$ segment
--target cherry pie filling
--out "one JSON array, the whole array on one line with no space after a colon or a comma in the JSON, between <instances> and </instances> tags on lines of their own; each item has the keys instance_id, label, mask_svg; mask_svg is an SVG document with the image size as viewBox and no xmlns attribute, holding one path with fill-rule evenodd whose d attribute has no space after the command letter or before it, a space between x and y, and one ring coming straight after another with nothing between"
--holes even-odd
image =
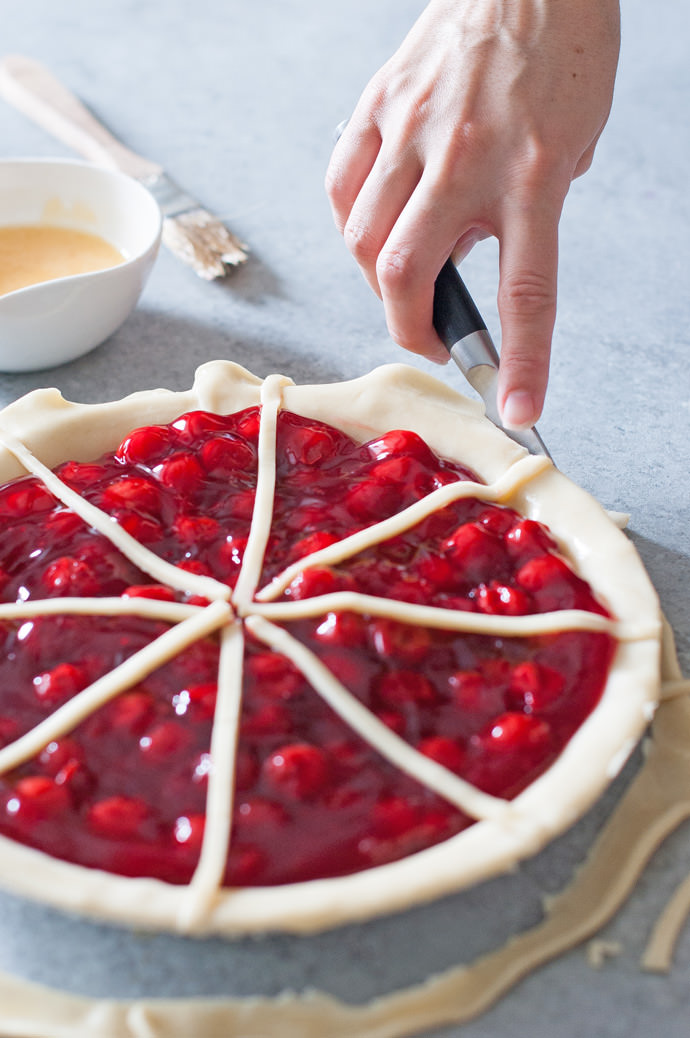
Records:
<instances>
[{"instance_id":1,"label":"cherry pie filling","mask_svg":"<svg viewBox=\"0 0 690 1038\"><path fill-rule=\"evenodd\" d=\"M286 607L280 626L315 655L372 715L421 753L489 795L512 799L550 766L601 697L616 643L610 633L578 629L518 638L449 630L354 610L313 609L308 617L290 615L291 604L340 591L462 612L507 617L574 609L608 615L585 582L575 574L547 529L506 506L464 496L397 534L339 560L302 565L276 599ZM175 884L189 884L199 860L204 832L219 658L218 637L201 638L99 708L32 758L0 775L0 834L57 858L127 876L150 876ZM225 886L270 885L350 874L437 844L473 824L473 818L396 767L341 719L291 660L246 630L231 835L224 875ZM236 586L250 533L257 483L260 407L226 416L192 411L168 425L137 428L111 453L92 463L66 461L54 470L61 480L108 515L151 552L182 570ZM395 430L362 445L331 426L281 410L278 419L274 508L259 588L289 566L395 514L441 486L477 479L468 469L438 457L415 433ZM206 599L154 580L31 475L0 487L0 600L5 603L81 598L153 599L203 608ZM102 616L46 612L41 615L0 619L0 747L11 745L84 689L157 638L172 622L133 614Z\"/></svg>"}]
</instances>

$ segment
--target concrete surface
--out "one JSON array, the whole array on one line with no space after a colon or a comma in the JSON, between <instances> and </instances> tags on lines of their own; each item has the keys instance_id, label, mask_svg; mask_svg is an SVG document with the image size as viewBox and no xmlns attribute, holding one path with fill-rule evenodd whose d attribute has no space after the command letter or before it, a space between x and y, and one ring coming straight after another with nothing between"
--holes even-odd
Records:
<instances>
[{"instance_id":1,"label":"concrete surface","mask_svg":"<svg viewBox=\"0 0 690 1038\"><path fill-rule=\"evenodd\" d=\"M251 4L234 0L98 0L26 0L3 19L2 48L43 60L133 148L155 159L209 207L221 214L253 250L249 264L222 283L207 284L163 250L137 310L113 339L74 364L29 375L0 375L0 405L37 386L56 385L70 399L96 401L153 385L186 388L198 363L217 357L233 358L261 375L280 369L298 380L329 381L360 374L379 363L407 359L386 335L380 304L365 284L333 226L322 185L334 127L350 111L366 81L397 45L423 4L409 0L264 0ZM688 99L690 95L690 35L683 0L669 0L662 6L625 0L622 55L613 112L590 172L571 189L562 221L560 303L549 394L540 430L560 467L611 508L631 513L630 528L674 627L686 671L690 669L690 549L688 544L690 432L690 248ZM464 920L494 918L490 936L500 938L499 914L526 925L534 913L529 877L518 890L507 880L427 911L428 937L406 950L403 920L387 921L299 947L279 939L264 951L248 943L229 953L209 943L195 972L175 977L181 944L161 937L154 957L126 936L0 896L0 967L100 995L106 973L124 995L148 984L159 993L211 991L226 969L242 978L262 971L268 988L307 982L328 984L328 974L337 994L358 998L412 981L459 955L454 905ZM642 975L637 966L650 922L688 866L690 834L685 830L657 856L635 897L603 935L622 944L622 953L594 972L579 949L535 974L477 1022L443 1031L443 1038L497 1038L501 1035L616 1038L685 1037L690 1009L690 934L686 930L670 977ZM66 149L0 102L0 156L69 155ZM496 248L486 242L466 261L462 271L496 338ZM69 977L57 968L53 951L60 941L76 955ZM462 390L462 376L449 368L441 375ZM411 915L415 931L423 913Z\"/></svg>"}]
</instances>

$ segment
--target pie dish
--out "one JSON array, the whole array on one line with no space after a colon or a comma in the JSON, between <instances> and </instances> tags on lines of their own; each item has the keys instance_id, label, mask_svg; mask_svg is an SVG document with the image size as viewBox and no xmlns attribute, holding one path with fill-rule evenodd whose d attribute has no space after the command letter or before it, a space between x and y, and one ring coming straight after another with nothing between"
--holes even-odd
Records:
<instances>
[{"instance_id":1,"label":"pie dish","mask_svg":"<svg viewBox=\"0 0 690 1038\"><path fill-rule=\"evenodd\" d=\"M4 885L19 893L120 924L188 933L228 935L276 930L308 933L410 906L507 870L579 818L617 773L651 718L659 696L660 617L656 596L632 546L599 505L545 460L531 457L492 426L477 405L409 367L390 366L348 383L299 387L281 375L261 381L231 362L204 364L189 392L150 391L100 406L68 403L53 389L31 393L0 415L0 509L5 535L0 555L5 666L0 699L0 860Z\"/></svg>"}]
</instances>

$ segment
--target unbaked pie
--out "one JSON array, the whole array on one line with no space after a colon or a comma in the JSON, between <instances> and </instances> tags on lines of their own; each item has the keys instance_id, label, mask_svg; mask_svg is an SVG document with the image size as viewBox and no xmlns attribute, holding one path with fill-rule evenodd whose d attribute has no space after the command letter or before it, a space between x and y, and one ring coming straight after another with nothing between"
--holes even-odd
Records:
<instances>
[{"instance_id":1,"label":"unbaked pie","mask_svg":"<svg viewBox=\"0 0 690 1038\"><path fill-rule=\"evenodd\" d=\"M280 375L261 381L232 363L203 365L190 392L151 391L99 406L66 403L54 389L34 392L1 413L0 582L0 859L4 884L23 894L121 923L199 933L307 932L407 906L496 873L536 850L580 815L620 768L653 713L658 696L660 622L656 598L633 548L598 505L544 459L531 457L496 430L474 404L413 369L396 364L349 383L299 387Z\"/></svg>"}]
</instances>

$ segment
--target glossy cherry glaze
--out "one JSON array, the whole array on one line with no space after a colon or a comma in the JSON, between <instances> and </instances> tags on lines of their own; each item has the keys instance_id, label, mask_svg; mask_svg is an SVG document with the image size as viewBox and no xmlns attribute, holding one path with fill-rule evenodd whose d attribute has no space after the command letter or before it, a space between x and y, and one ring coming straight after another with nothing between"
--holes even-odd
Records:
<instances>
[{"instance_id":1,"label":"glossy cherry glaze","mask_svg":"<svg viewBox=\"0 0 690 1038\"><path fill-rule=\"evenodd\" d=\"M615 644L608 635L580 631L520 639L450 633L355 613L327 613L286 625L371 712L417 749L490 794L513 798L551 764L601 696ZM12 772L0 776L0 833L66 860L131 876L153 876L172 883L188 883L197 862L203 836L218 658L216 639L200 640ZM345 874L395 859L448 838L473 821L385 761L333 713L290 661L247 635L232 840L225 878L227 885L269 885ZM64 462L56 470L62 480L115 519L150 550L182 568L236 585L250 527L256 484L259 408L227 416L192 411L171 424L134 430L113 453L91 463ZM450 609L513 615L573 608L605 613L585 583L572 572L546 528L506 508L470 498L450 505L403 534L337 564L304 569L285 590L286 602L344 589ZM475 478L466 468L438 458L415 433L396 430L361 446L331 426L284 412L279 415L275 509L262 575L263 585L290 563L391 515L446 483ZM3 602L70 596L141 596L183 601L187 596L151 580L30 476L0 487L0 592ZM139 618L62 615L0 622L0 745L7 745L165 630L165 623Z\"/></svg>"}]
</instances>

